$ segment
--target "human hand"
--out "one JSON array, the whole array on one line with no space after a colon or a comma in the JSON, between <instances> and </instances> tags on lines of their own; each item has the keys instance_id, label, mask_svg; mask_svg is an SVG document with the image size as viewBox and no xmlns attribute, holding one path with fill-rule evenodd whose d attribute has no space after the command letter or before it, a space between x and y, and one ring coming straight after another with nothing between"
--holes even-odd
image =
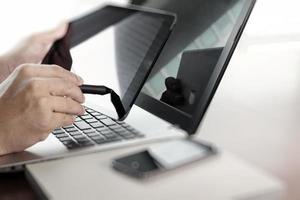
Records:
<instances>
[{"instance_id":1,"label":"human hand","mask_svg":"<svg viewBox=\"0 0 300 200\"><path fill-rule=\"evenodd\" d=\"M0 116L0 155L21 151L34 144L47 138L50 132L56 128L72 124L76 115L81 115L85 112L83 106L80 104L84 102L84 97L79 87L83 82L81 78L70 72L58 66L50 65L42 65L26 64L17 68L4 82L0 84L0 107L1 111Z\"/></svg>"},{"instance_id":2,"label":"human hand","mask_svg":"<svg viewBox=\"0 0 300 200\"><path fill-rule=\"evenodd\" d=\"M25 39L10 51L2 56L1 55L0 62L1 66L0 67L1 76L0 78L0 82L4 80L12 71L20 65L25 63L29 63L40 64L43 59L51 47L52 44L57 40L63 37L67 31L68 25L67 23L63 23L57 27L52 30L34 34Z\"/></svg>"}]
</instances>

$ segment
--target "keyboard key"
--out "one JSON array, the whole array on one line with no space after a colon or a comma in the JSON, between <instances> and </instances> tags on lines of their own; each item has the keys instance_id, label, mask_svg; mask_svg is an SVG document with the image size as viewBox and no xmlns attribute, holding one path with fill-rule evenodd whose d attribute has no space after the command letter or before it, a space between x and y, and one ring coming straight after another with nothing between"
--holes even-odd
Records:
<instances>
[{"instance_id":1,"label":"keyboard key","mask_svg":"<svg viewBox=\"0 0 300 200\"><path fill-rule=\"evenodd\" d=\"M88 133L96 131L94 130L90 128L91 129L87 129L83 130L84 133Z\"/></svg>"},{"instance_id":2,"label":"keyboard key","mask_svg":"<svg viewBox=\"0 0 300 200\"><path fill-rule=\"evenodd\" d=\"M126 128L127 127L132 127L128 124L124 123L125 124L121 124L122 126Z\"/></svg>"},{"instance_id":3,"label":"keyboard key","mask_svg":"<svg viewBox=\"0 0 300 200\"><path fill-rule=\"evenodd\" d=\"M52 132L53 135L58 136L56 135L66 134L64 131L62 132Z\"/></svg>"},{"instance_id":4,"label":"keyboard key","mask_svg":"<svg viewBox=\"0 0 300 200\"><path fill-rule=\"evenodd\" d=\"M98 120L93 118L88 119L84 120L88 123L91 123L98 122Z\"/></svg>"},{"instance_id":5,"label":"keyboard key","mask_svg":"<svg viewBox=\"0 0 300 200\"><path fill-rule=\"evenodd\" d=\"M137 131L130 131L137 136L143 136L143 134Z\"/></svg>"},{"instance_id":6,"label":"keyboard key","mask_svg":"<svg viewBox=\"0 0 300 200\"><path fill-rule=\"evenodd\" d=\"M73 132L78 131L78 129L74 127L70 128L65 129L67 133L68 132L69 134L69 132Z\"/></svg>"},{"instance_id":7,"label":"keyboard key","mask_svg":"<svg viewBox=\"0 0 300 200\"><path fill-rule=\"evenodd\" d=\"M61 133L59 134L54 135L58 138L67 137L69 136L65 133Z\"/></svg>"},{"instance_id":8,"label":"keyboard key","mask_svg":"<svg viewBox=\"0 0 300 200\"><path fill-rule=\"evenodd\" d=\"M105 135L105 138L111 140L118 140L122 139L118 136L114 134L110 134L112 135Z\"/></svg>"},{"instance_id":9,"label":"keyboard key","mask_svg":"<svg viewBox=\"0 0 300 200\"><path fill-rule=\"evenodd\" d=\"M103 124L98 121L97 122L91 123L90 124L93 128L97 128L104 127Z\"/></svg>"},{"instance_id":10,"label":"keyboard key","mask_svg":"<svg viewBox=\"0 0 300 200\"><path fill-rule=\"evenodd\" d=\"M130 133L132 132L125 130L127 129L118 129L113 131L119 134L122 133L128 133L126 132Z\"/></svg>"},{"instance_id":11,"label":"keyboard key","mask_svg":"<svg viewBox=\"0 0 300 200\"><path fill-rule=\"evenodd\" d=\"M135 135L126 135L128 136L123 136L123 138L128 139L132 139L136 138Z\"/></svg>"},{"instance_id":12,"label":"keyboard key","mask_svg":"<svg viewBox=\"0 0 300 200\"><path fill-rule=\"evenodd\" d=\"M90 129L90 125L88 124L84 121L80 121L78 122L74 122L75 125L81 130Z\"/></svg>"},{"instance_id":13,"label":"keyboard key","mask_svg":"<svg viewBox=\"0 0 300 200\"><path fill-rule=\"evenodd\" d=\"M88 113L89 113L93 115L94 114L98 114L100 113L94 110L90 109L89 108Z\"/></svg>"},{"instance_id":14,"label":"keyboard key","mask_svg":"<svg viewBox=\"0 0 300 200\"><path fill-rule=\"evenodd\" d=\"M62 128L66 129L74 127L74 125L68 125L70 126L65 126Z\"/></svg>"},{"instance_id":15,"label":"keyboard key","mask_svg":"<svg viewBox=\"0 0 300 200\"><path fill-rule=\"evenodd\" d=\"M136 130L135 129L128 125L126 126L122 125L123 127L124 128L130 131Z\"/></svg>"},{"instance_id":16,"label":"keyboard key","mask_svg":"<svg viewBox=\"0 0 300 200\"><path fill-rule=\"evenodd\" d=\"M56 132L54 131L60 131L64 129L61 128L57 128L52 131Z\"/></svg>"},{"instance_id":17,"label":"keyboard key","mask_svg":"<svg viewBox=\"0 0 300 200\"><path fill-rule=\"evenodd\" d=\"M69 137L61 137L63 138L57 138L61 141L74 141Z\"/></svg>"},{"instance_id":18,"label":"keyboard key","mask_svg":"<svg viewBox=\"0 0 300 200\"><path fill-rule=\"evenodd\" d=\"M82 133L78 131L74 132L70 132L69 134L72 136L78 135L82 135Z\"/></svg>"},{"instance_id":19,"label":"keyboard key","mask_svg":"<svg viewBox=\"0 0 300 200\"><path fill-rule=\"evenodd\" d=\"M75 128L74 124L71 125L63 127L61 128L66 129L70 129Z\"/></svg>"},{"instance_id":20,"label":"keyboard key","mask_svg":"<svg viewBox=\"0 0 300 200\"><path fill-rule=\"evenodd\" d=\"M100 127L95 129L100 132L105 131L110 131L110 129L106 127Z\"/></svg>"},{"instance_id":21,"label":"keyboard key","mask_svg":"<svg viewBox=\"0 0 300 200\"><path fill-rule=\"evenodd\" d=\"M123 139L120 137L112 137L110 138L105 138L108 140L114 142L115 141L119 141Z\"/></svg>"},{"instance_id":22,"label":"keyboard key","mask_svg":"<svg viewBox=\"0 0 300 200\"><path fill-rule=\"evenodd\" d=\"M113 129L114 131L119 132L124 131L128 131L128 130L122 127L118 127L118 128Z\"/></svg>"},{"instance_id":23,"label":"keyboard key","mask_svg":"<svg viewBox=\"0 0 300 200\"><path fill-rule=\"evenodd\" d=\"M122 128L120 129L123 129L123 127L118 124L114 124L114 125L109 126L109 128L114 130Z\"/></svg>"},{"instance_id":24,"label":"keyboard key","mask_svg":"<svg viewBox=\"0 0 300 200\"><path fill-rule=\"evenodd\" d=\"M94 143L95 142L98 144L102 144L107 142L107 140L103 138L97 138L99 139L94 139Z\"/></svg>"},{"instance_id":25,"label":"keyboard key","mask_svg":"<svg viewBox=\"0 0 300 200\"><path fill-rule=\"evenodd\" d=\"M114 142L119 141L119 139L108 139L104 140L96 140L94 141L98 144L102 144Z\"/></svg>"},{"instance_id":26,"label":"keyboard key","mask_svg":"<svg viewBox=\"0 0 300 200\"><path fill-rule=\"evenodd\" d=\"M76 140L79 139L85 138L83 139L87 138L82 134L78 135L74 135L73 138L75 138Z\"/></svg>"},{"instance_id":27,"label":"keyboard key","mask_svg":"<svg viewBox=\"0 0 300 200\"><path fill-rule=\"evenodd\" d=\"M135 129L129 126L128 126L124 128L128 129L127 130L131 131L135 131Z\"/></svg>"},{"instance_id":28,"label":"keyboard key","mask_svg":"<svg viewBox=\"0 0 300 200\"><path fill-rule=\"evenodd\" d=\"M117 132L118 134L126 139L137 138L139 137L143 137L145 135L133 133L133 132L126 131L124 132Z\"/></svg>"},{"instance_id":29,"label":"keyboard key","mask_svg":"<svg viewBox=\"0 0 300 200\"><path fill-rule=\"evenodd\" d=\"M94 117L103 116L105 116L97 112L93 112L91 113Z\"/></svg>"},{"instance_id":30,"label":"keyboard key","mask_svg":"<svg viewBox=\"0 0 300 200\"><path fill-rule=\"evenodd\" d=\"M106 139L102 136L99 135L95 136L91 136L90 138L93 140L101 140L99 139L104 140Z\"/></svg>"},{"instance_id":31,"label":"keyboard key","mask_svg":"<svg viewBox=\"0 0 300 200\"><path fill-rule=\"evenodd\" d=\"M78 141L78 144L81 146L91 146L95 144L93 143L92 142L88 140L83 140L85 141L81 140L83 141Z\"/></svg>"},{"instance_id":32,"label":"keyboard key","mask_svg":"<svg viewBox=\"0 0 300 200\"><path fill-rule=\"evenodd\" d=\"M78 148L79 146L76 142L72 141L63 141L62 143L69 149Z\"/></svg>"},{"instance_id":33,"label":"keyboard key","mask_svg":"<svg viewBox=\"0 0 300 200\"><path fill-rule=\"evenodd\" d=\"M115 125L116 123L116 122L109 118L101 120L102 123L108 126Z\"/></svg>"},{"instance_id":34,"label":"keyboard key","mask_svg":"<svg viewBox=\"0 0 300 200\"><path fill-rule=\"evenodd\" d=\"M76 117L75 122L81 121L83 120L79 117Z\"/></svg>"},{"instance_id":35,"label":"keyboard key","mask_svg":"<svg viewBox=\"0 0 300 200\"><path fill-rule=\"evenodd\" d=\"M81 116L81 118L85 120L92 119L94 118L90 115L84 115L86 116Z\"/></svg>"},{"instance_id":36,"label":"keyboard key","mask_svg":"<svg viewBox=\"0 0 300 200\"><path fill-rule=\"evenodd\" d=\"M125 135L134 135L134 134L128 131L120 131L116 133L120 135L122 136Z\"/></svg>"},{"instance_id":37,"label":"keyboard key","mask_svg":"<svg viewBox=\"0 0 300 200\"><path fill-rule=\"evenodd\" d=\"M86 135L91 137L94 136L99 136L99 132L98 134L95 130L94 132L86 133Z\"/></svg>"},{"instance_id":38,"label":"keyboard key","mask_svg":"<svg viewBox=\"0 0 300 200\"><path fill-rule=\"evenodd\" d=\"M85 108L85 113L83 115L89 115L88 108ZM81 116L83 116L81 115Z\"/></svg>"},{"instance_id":39,"label":"keyboard key","mask_svg":"<svg viewBox=\"0 0 300 200\"><path fill-rule=\"evenodd\" d=\"M86 137L81 137L83 138L76 138L74 139L78 142L89 141Z\"/></svg>"},{"instance_id":40,"label":"keyboard key","mask_svg":"<svg viewBox=\"0 0 300 200\"><path fill-rule=\"evenodd\" d=\"M109 118L104 115L96 115L95 118L99 120L108 119L106 118Z\"/></svg>"},{"instance_id":41,"label":"keyboard key","mask_svg":"<svg viewBox=\"0 0 300 200\"><path fill-rule=\"evenodd\" d=\"M53 134L57 134L64 133L64 130L60 128L56 129L52 131Z\"/></svg>"},{"instance_id":42,"label":"keyboard key","mask_svg":"<svg viewBox=\"0 0 300 200\"><path fill-rule=\"evenodd\" d=\"M115 134L111 131L113 130L107 129L109 130L104 130L100 132L101 134L106 135L111 134Z\"/></svg>"},{"instance_id":43,"label":"keyboard key","mask_svg":"<svg viewBox=\"0 0 300 200\"><path fill-rule=\"evenodd\" d=\"M111 132L109 133L100 134L102 135L106 138L117 134Z\"/></svg>"},{"instance_id":44,"label":"keyboard key","mask_svg":"<svg viewBox=\"0 0 300 200\"><path fill-rule=\"evenodd\" d=\"M95 111L89 108L86 108L86 111L89 112L93 112Z\"/></svg>"}]
</instances>

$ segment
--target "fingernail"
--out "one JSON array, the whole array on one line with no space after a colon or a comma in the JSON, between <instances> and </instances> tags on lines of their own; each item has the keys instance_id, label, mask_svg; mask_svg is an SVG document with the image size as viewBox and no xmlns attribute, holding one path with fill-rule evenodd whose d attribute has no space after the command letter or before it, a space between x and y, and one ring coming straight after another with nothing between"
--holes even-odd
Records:
<instances>
[{"instance_id":1,"label":"fingernail","mask_svg":"<svg viewBox=\"0 0 300 200\"><path fill-rule=\"evenodd\" d=\"M75 114L73 117L73 122L72 123L76 122L75 121L77 116Z\"/></svg>"},{"instance_id":2,"label":"fingernail","mask_svg":"<svg viewBox=\"0 0 300 200\"><path fill-rule=\"evenodd\" d=\"M77 76L77 80L78 80L80 84L83 84L84 81L80 76L76 75Z\"/></svg>"},{"instance_id":3,"label":"fingernail","mask_svg":"<svg viewBox=\"0 0 300 200\"><path fill-rule=\"evenodd\" d=\"M81 115L84 115L85 114L85 110L84 106L82 106L82 110Z\"/></svg>"},{"instance_id":4,"label":"fingernail","mask_svg":"<svg viewBox=\"0 0 300 200\"><path fill-rule=\"evenodd\" d=\"M82 103L86 102L85 101L85 96L86 95L82 94Z\"/></svg>"}]
</instances>

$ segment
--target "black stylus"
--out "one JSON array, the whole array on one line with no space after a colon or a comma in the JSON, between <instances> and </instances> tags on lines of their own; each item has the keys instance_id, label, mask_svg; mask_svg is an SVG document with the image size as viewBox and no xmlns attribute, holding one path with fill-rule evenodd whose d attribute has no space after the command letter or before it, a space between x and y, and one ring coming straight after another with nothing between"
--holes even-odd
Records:
<instances>
[{"instance_id":1,"label":"black stylus","mask_svg":"<svg viewBox=\"0 0 300 200\"><path fill-rule=\"evenodd\" d=\"M118 115L119 119L123 119L126 114L126 112L124 108L121 100L119 96L111 89L105 86L93 85L82 85L80 86L79 86L82 92L86 94L91 94L102 95L111 94L111 101Z\"/></svg>"},{"instance_id":2,"label":"black stylus","mask_svg":"<svg viewBox=\"0 0 300 200\"><path fill-rule=\"evenodd\" d=\"M93 94L104 95L110 93L111 93L111 89L104 86L90 85L84 85L86 84L79 86L82 92L82 93L89 94Z\"/></svg>"}]
</instances>

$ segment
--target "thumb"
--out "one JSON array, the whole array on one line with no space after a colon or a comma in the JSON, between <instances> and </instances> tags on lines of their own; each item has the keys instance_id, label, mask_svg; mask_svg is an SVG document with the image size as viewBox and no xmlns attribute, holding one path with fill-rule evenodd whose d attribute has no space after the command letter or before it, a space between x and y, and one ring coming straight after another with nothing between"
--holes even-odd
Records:
<instances>
[{"instance_id":1,"label":"thumb","mask_svg":"<svg viewBox=\"0 0 300 200\"><path fill-rule=\"evenodd\" d=\"M44 38L42 39L50 42L54 42L54 41L59 39L63 37L66 33L68 28L68 23L66 22L64 22L62 23L53 29L45 32L41 33L41 37Z\"/></svg>"}]
</instances>

